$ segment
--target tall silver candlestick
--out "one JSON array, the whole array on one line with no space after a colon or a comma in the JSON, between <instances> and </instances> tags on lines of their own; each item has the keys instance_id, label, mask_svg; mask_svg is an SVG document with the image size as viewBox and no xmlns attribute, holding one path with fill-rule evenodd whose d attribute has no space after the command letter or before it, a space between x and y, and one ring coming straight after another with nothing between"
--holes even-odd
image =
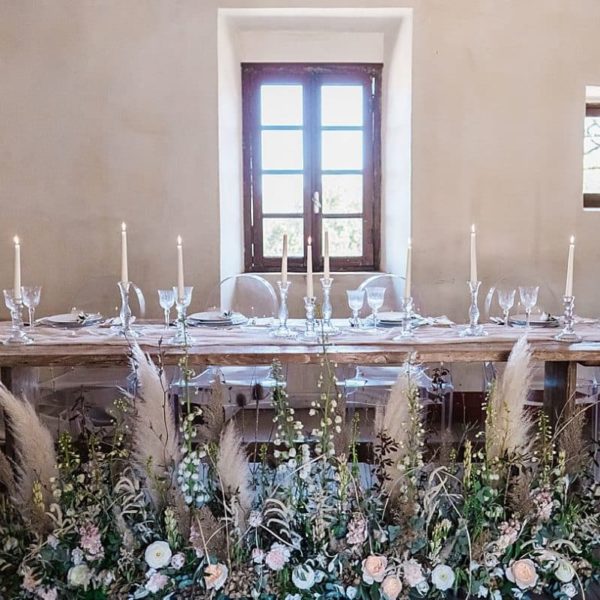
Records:
<instances>
[{"instance_id":1,"label":"tall silver candlestick","mask_svg":"<svg viewBox=\"0 0 600 600\"><path fill-rule=\"evenodd\" d=\"M272 332L275 337L287 338L296 336L296 332L290 329L287 324L289 315L288 302L288 295L291 284L289 281L285 283L279 281L278 285L280 300L278 317L279 321L277 328Z\"/></svg>"},{"instance_id":2,"label":"tall silver candlestick","mask_svg":"<svg viewBox=\"0 0 600 600\"><path fill-rule=\"evenodd\" d=\"M480 313L478 307L478 293L481 283L480 281L469 281L468 284L471 299L469 311L469 326L462 330L460 335L464 337L478 337L487 335L482 325L478 324Z\"/></svg>"},{"instance_id":3,"label":"tall silver candlestick","mask_svg":"<svg viewBox=\"0 0 600 600\"><path fill-rule=\"evenodd\" d=\"M304 297L305 311L306 315L305 320L305 329L303 337L307 339L314 339L318 337L316 329L315 311L316 307L316 297L312 296L313 297Z\"/></svg>"},{"instance_id":4,"label":"tall silver candlestick","mask_svg":"<svg viewBox=\"0 0 600 600\"><path fill-rule=\"evenodd\" d=\"M129 297L130 287L132 286L131 282L126 282L120 281L118 284L121 296L120 323L118 330L119 334L128 337L135 337L140 335L132 329L131 322L132 312L129 303Z\"/></svg>"},{"instance_id":5,"label":"tall silver candlestick","mask_svg":"<svg viewBox=\"0 0 600 600\"><path fill-rule=\"evenodd\" d=\"M322 317L322 332L329 336L336 335L340 333L339 329L333 325L331 321L332 315L332 305L330 295L333 279L331 278L320 278L323 294Z\"/></svg>"},{"instance_id":6,"label":"tall silver candlestick","mask_svg":"<svg viewBox=\"0 0 600 600\"><path fill-rule=\"evenodd\" d=\"M575 296L563 296L564 310L564 326L561 332L555 336L555 340L566 342L576 342L581 341L582 337L575 333L574 328L574 312Z\"/></svg>"}]
</instances>

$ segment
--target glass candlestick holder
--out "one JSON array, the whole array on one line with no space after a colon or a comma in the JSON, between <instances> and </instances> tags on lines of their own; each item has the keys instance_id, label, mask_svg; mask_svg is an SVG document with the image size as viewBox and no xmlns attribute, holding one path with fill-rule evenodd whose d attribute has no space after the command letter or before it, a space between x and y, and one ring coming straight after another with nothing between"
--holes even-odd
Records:
<instances>
[{"instance_id":1,"label":"glass candlestick holder","mask_svg":"<svg viewBox=\"0 0 600 600\"><path fill-rule=\"evenodd\" d=\"M461 331L460 335L463 337L479 337L487 335L482 325L478 324L480 313L478 307L478 293L481 283L480 281L468 281L468 285L470 293L469 324L466 328Z\"/></svg>"},{"instance_id":2,"label":"glass candlestick holder","mask_svg":"<svg viewBox=\"0 0 600 600\"><path fill-rule=\"evenodd\" d=\"M10 310L11 316L12 324L10 337L4 342L7 344L28 344L33 343L33 339L24 332L24 325L22 315L23 307L22 294L16 296L13 289L3 289L6 307Z\"/></svg>"},{"instance_id":3,"label":"glass candlestick holder","mask_svg":"<svg viewBox=\"0 0 600 600\"><path fill-rule=\"evenodd\" d=\"M291 284L288 280L285 283L279 280L278 285L280 300L278 318L279 322L277 327L273 332L274 337L288 338L295 337L296 333L288 326L289 311L288 306L288 295Z\"/></svg>"},{"instance_id":4,"label":"glass candlestick holder","mask_svg":"<svg viewBox=\"0 0 600 600\"><path fill-rule=\"evenodd\" d=\"M564 312L564 326L561 332L554 337L554 339L564 342L579 342L583 338L574 332L574 312L575 296L563 296Z\"/></svg>"},{"instance_id":5,"label":"glass candlestick holder","mask_svg":"<svg viewBox=\"0 0 600 600\"><path fill-rule=\"evenodd\" d=\"M318 333L316 329L316 320L315 316L316 306L316 297L312 296L313 297L304 297L305 313L305 328L302 338L309 340L313 340L318 337Z\"/></svg>"},{"instance_id":6,"label":"glass candlestick holder","mask_svg":"<svg viewBox=\"0 0 600 600\"><path fill-rule=\"evenodd\" d=\"M331 336L338 335L341 331L331 323L332 314L332 305L330 296L333 279L331 278L321 278L320 280L323 294L322 315L322 321L321 330L324 335Z\"/></svg>"},{"instance_id":7,"label":"glass candlestick holder","mask_svg":"<svg viewBox=\"0 0 600 600\"><path fill-rule=\"evenodd\" d=\"M118 332L121 335L128 337L137 337L139 334L131 328L132 320L132 312L129 304L130 290L134 284L130 282L119 281L118 284L121 296L120 321Z\"/></svg>"},{"instance_id":8,"label":"glass candlestick holder","mask_svg":"<svg viewBox=\"0 0 600 600\"><path fill-rule=\"evenodd\" d=\"M182 297L180 297L177 286L173 288L176 296L176 300L175 305L177 313L176 326L176 332L173 338L171 338L170 343L177 345L181 345L188 346L194 343L194 338L188 333L187 314L187 309L191 302L193 286L184 288L184 293Z\"/></svg>"},{"instance_id":9,"label":"glass candlestick holder","mask_svg":"<svg viewBox=\"0 0 600 600\"><path fill-rule=\"evenodd\" d=\"M400 304L402 312L401 332L399 336L395 337L394 340L400 341L414 338L412 323L412 320L414 312L414 302L413 297L402 297Z\"/></svg>"}]
</instances>

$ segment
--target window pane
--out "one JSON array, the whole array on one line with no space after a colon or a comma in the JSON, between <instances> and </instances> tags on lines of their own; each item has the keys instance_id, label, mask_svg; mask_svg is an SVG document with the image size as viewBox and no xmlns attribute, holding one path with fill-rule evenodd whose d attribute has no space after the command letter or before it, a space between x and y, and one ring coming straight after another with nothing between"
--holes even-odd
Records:
<instances>
[{"instance_id":1,"label":"window pane","mask_svg":"<svg viewBox=\"0 0 600 600\"><path fill-rule=\"evenodd\" d=\"M583 189L584 193L600 193L600 117L585 117L584 148L584 168Z\"/></svg>"},{"instance_id":2,"label":"window pane","mask_svg":"<svg viewBox=\"0 0 600 600\"><path fill-rule=\"evenodd\" d=\"M261 85L261 125L302 125L303 121L303 89L301 85Z\"/></svg>"},{"instance_id":3,"label":"window pane","mask_svg":"<svg viewBox=\"0 0 600 600\"><path fill-rule=\"evenodd\" d=\"M294 131L276 131L268 130L262 132L262 168L275 170L286 169L303 169L303 148L302 131L292 130Z\"/></svg>"},{"instance_id":4,"label":"window pane","mask_svg":"<svg viewBox=\"0 0 600 600\"><path fill-rule=\"evenodd\" d=\"M303 175L278 175L266 174L262 176L262 207L263 213L303 213L303 196L304 192L303 185Z\"/></svg>"},{"instance_id":5,"label":"window pane","mask_svg":"<svg viewBox=\"0 0 600 600\"><path fill-rule=\"evenodd\" d=\"M335 257L343 257L362 256L363 252L363 235L362 218L349 218L345 219L339 218L323 218L323 230L329 230L329 240L330 256Z\"/></svg>"},{"instance_id":6,"label":"window pane","mask_svg":"<svg viewBox=\"0 0 600 600\"><path fill-rule=\"evenodd\" d=\"M334 86L328 85L324 85L321 89L321 115L322 125L327 126L335 125L356 126L363 126L363 86L338 85Z\"/></svg>"},{"instance_id":7,"label":"window pane","mask_svg":"<svg viewBox=\"0 0 600 600\"><path fill-rule=\"evenodd\" d=\"M303 248L303 219L299 218L293 219L265 218L263 221L263 255L266 257L277 257L282 255L282 244L283 234L287 232L288 236L288 256L293 257L303 257L304 253Z\"/></svg>"},{"instance_id":8,"label":"window pane","mask_svg":"<svg viewBox=\"0 0 600 600\"><path fill-rule=\"evenodd\" d=\"M322 182L323 213L362 213L363 209L363 175L322 175Z\"/></svg>"},{"instance_id":9,"label":"window pane","mask_svg":"<svg viewBox=\"0 0 600 600\"><path fill-rule=\"evenodd\" d=\"M363 135L362 131L322 131L322 170L358 170L363 168Z\"/></svg>"}]
</instances>

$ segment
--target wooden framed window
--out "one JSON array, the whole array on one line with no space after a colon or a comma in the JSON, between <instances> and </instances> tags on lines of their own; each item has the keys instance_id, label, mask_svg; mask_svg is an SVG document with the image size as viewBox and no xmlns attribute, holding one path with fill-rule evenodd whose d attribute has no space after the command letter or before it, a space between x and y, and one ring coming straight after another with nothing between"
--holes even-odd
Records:
<instances>
[{"instance_id":1,"label":"wooden framed window","mask_svg":"<svg viewBox=\"0 0 600 600\"><path fill-rule=\"evenodd\" d=\"M600 103L592 102L586 102L586 108L584 130L584 138L583 181L583 186L584 208L600 208Z\"/></svg>"},{"instance_id":2,"label":"wooden framed window","mask_svg":"<svg viewBox=\"0 0 600 600\"><path fill-rule=\"evenodd\" d=\"M244 63L242 67L245 256L245 271L277 271L280 267L283 232L288 234L289 271L304 271L306 267L306 247L310 236L313 244L313 270L323 270L322 245L324 230L329 232L331 270L376 270L379 265L380 246L381 64L298 64Z\"/></svg>"}]
</instances>

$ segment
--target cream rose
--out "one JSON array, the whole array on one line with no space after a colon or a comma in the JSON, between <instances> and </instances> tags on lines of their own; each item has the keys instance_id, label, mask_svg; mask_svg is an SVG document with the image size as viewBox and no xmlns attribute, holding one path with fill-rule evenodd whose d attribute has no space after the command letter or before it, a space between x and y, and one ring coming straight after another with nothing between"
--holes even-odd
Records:
<instances>
[{"instance_id":1,"label":"cream rose","mask_svg":"<svg viewBox=\"0 0 600 600\"><path fill-rule=\"evenodd\" d=\"M172 556L172 552L168 543L163 541L157 541L147 546L145 553L145 560L151 569L159 569L165 567L170 563Z\"/></svg>"},{"instance_id":2,"label":"cream rose","mask_svg":"<svg viewBox=\"0 0 600 600\"><path fill-rule=\"evenodd\" d=\"M509 580L517 585L522 590L524 590L535 587L538 581L538 576L535 564L531 559L521 559L516 561L506 569L506 575Z\"/></svg>"},{"instance_id":3,"label":"cream rose","mask_svg":"<svg viewBox=\"0 0 600 600\"><path fill-rule=\"evenodd\" d=\"M438 565L432 570L431 579L432 583L438 590L443 591L450 589L453 585L455 580L455 576L452 568L446 565Z\"/></svg>"},{"instance_id":4,"label":"cream rose","mask_svg":"<svg viewBox=\"0 0 600 600\"><path fill-rule=\"evenodd\" d=\"M265 563L272 571L281 571L290 559L290 552L288 548L282 544L276 542L272 544L270 551L265 556Z\"/></svg>"},{"instance_id":5,"label":"cream rose","mask_svg":"<svg viewBox=\"0 0 600 600\"><path fill-rule=\"evenodd\" d=\"M215 564L209 564L204 571L204 579L207 590L212 590L210 589L219 590L225 583L228 576L228 569L226 565L219 563Z\"/></svg>"},{"instance_id":6,"label":"cream rose","mask_svg":"<svg viewBox=\"0 0 600 600\"><path fill-rule=\"evenodd\" d=\"M381 583L383 580L385 575L385 571L387 567L387 559L385 556L375 555L371 555L362 561L362 578L364 582L370 585L376 582Z\"/></svg>"},{"instance_id":7,"label":"cream rose","mask_svg":"<svg viewBox=\"0 0 600 600\"><path fill-rule=\"evenodd\" d=\"M571 563L565 560L559 560L556 568L554 572L555 575L558 580L564 583L568 583L572 581L575 575L575 571Z\"/></svg>"},{"instance_id":8,"label":"cream rose","mask_svg":"<svg viewBox=\"0 0 600 600\"><path fill-rule=\"evenodd\" d=\"M385 600L396 600L400 594L402 588L402 584L400 580L397 576L393 575L389 575L383 580L381 588Z\"/></svg>"},{"instance_id":9,"label":"cream rose","mask_svg":"<svg viewBox=\"0 0 600 600\"><path fill-rule=\"evenodd\" d=\"M84 563L71 567L68 572L67 577L69 585L73 587L82 587L86 590L90 582L92 577L92 573L88 566Z\"/></svg>"},{"instance_id":10,"label":"cream rose","mask_svg":"<svg viewBox=\"0 0 600 600\"><path fill-rule=\"evenodd\" d=\"M422 569L421 565L414 559L410 559L403 564L404 577L406 584L410 587L415 587L423 582L425 578Z\"/></svg>"}]
</instances>

